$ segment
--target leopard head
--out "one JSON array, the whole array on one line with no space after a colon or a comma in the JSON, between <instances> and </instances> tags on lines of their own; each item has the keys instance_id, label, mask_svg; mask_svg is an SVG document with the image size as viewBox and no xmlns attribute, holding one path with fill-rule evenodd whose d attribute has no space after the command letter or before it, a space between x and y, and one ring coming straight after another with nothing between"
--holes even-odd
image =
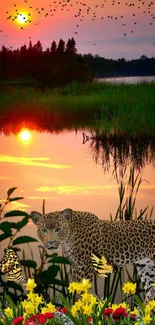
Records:
<instances>
[{"instance_id":1,"label":"leopard head","mask_svg":"<svg viewBox=\"0 0 155 325\"><path fill-rule=\"evenodd\" d=\"M39 239L43 242L45 247L49 249L57 249L61 243L65 241L69 236L70 233L69 222L72 216L72 210L70 209L66 209L62 211L57 211L47 214L43 215L35 211L31 212L30 216L33 222L37 227L37 231Z\"/></svg>"}]
</instances>

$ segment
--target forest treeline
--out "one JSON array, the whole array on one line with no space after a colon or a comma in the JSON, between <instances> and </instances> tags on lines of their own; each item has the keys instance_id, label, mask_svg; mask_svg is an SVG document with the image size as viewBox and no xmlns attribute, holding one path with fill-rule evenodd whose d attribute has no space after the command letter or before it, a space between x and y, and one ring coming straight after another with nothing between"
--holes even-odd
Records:
<instances>
[{"instance_id":1,"label":"forest treeline","mask_svg":"<svg viewBox=\"0 0 155 325\"><path fill-rule=\"evenodd\" d=\"M51 44L51 46L44 50L40 41L33 45L31 41L30 41L28 46L24 45L17 49L13 49L2 46L0 53L0 81L1 85L5 81L19 79L35 80L43 87L49 86L47 87L63 86L74 81L79 82L85 82L93 80L93 78L98 77L126 76L147 75L155 75L155 58L148 58L144 55L139 58L140 59L128 61L123 58L116 60L110 59L106 59L97 55L88 54L82 55L77 52L76 43L73 37L66 42L62 39L59 40L58 45L54 40Z\"/></svg>"},{"instance_id":2,"label":"forest treeline","mask_svg":"<svg viewBox=\"0 0 155 325\"><path fill-rule=\"evenodd\" d=\"M16 50L8 49L3 45L0 54L0 80L1 84L4 80L17 79L15 78L21 79L34 80L38 81L41 86L46 87L62 86L71 83L72 81L83 82L92 80L92 73L88 71L82 55L77 53L76 44L74 38L70 38L66 44L64 40L61 39L57 45L55 41L52 42L51 47L44 50L40 41L33 45L31 41L29 42L29 46L24 45L17 49Z\"/></svg>"},{"instance_id":3,"label":"forest treeline","mask_svg":"<svg viewBox=\"0 0 155 325\"><path fill-rule=\"evenodd\" d=\"M92 71L93 75L97 78L102 77L106 77L137 76L151 76L155 75L155 57L149 58L147 56L143 55L138 59L131 60L127 60L124 58L119 58L118 60L108 59L101 57L97 55L94 56L90 54L87 54L83 55L84 62L87 64L87 68Z\"/></svg>"}]
</instances>

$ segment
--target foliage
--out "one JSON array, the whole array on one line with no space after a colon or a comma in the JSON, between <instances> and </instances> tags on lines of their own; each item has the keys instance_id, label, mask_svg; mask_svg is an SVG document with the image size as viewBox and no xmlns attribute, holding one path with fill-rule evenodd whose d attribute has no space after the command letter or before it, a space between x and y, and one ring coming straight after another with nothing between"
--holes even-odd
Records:
<instances>
[{"instance_id":1,"label":"foliage","mask_svg":"<svg viewBox=\"0 0 155 325\"><path fill-rule=\"evenodd\" d=\"M7 240L8 246L12 246L14 249L22 254L22 258L20 258L21 263L24 272L24 276L26 280L29 278L34 276L35 280L38 285L38 289L48 301L51 295L55 296L57 294L63 293L63 295L67 297L67 287L69 283L69 275L71 271L70 267L70 263L65 257L59 256L55 253L48 255L44 247L39 247L40 261L40 266L35 260L33 251L29 244L37 241L37 239L29 236L19 236L20 230L28 224L30 216L26 212L18 210L15 210L4 213L5 208L9 203L18 200L23 199L23 197L11 197L11 196L17 188L13 187L7 191L7 196L6 200L1 200L0 209L0 242ZM20 300L24 299L25 293L21 284L11 281L7 281L3 278L3 274L0 274L0 284L1 288L0 293L0 301L3 306L5 299L5 294L9 295L16 303L18 299ZM24 244L28 246L31 255L31 259L26 258L24 249L19 248ZM20 221L16 222L8 221L4 221L15 217L21 219ZM4 243L4 247L6 246Z\"/></svg>"},{"instance_id":2,"label":"foliage","mask_svg":"<svg viewBox=\"0 0 155 325\"><path fill-rule=\"evenodd\" d=\"M154 325L155 319L155 299L144 305L135 294L135 290L136 284L130 283L126 283L123 288L126 295L126 300L118 305L111 303L111 297L99 300L88 291L91 286L88 279L83 279L81 283L75 282L70 283L68 290L71 294L78 293L78 297L75 303L69 303L62 295L62 302L64 307L60 309L56 309L52 302L46 303L41 295L36 294L34 290L36 286L34 279L28 279L26 284L27 296L25 300L15 305L13 301L9 296L5 296L6 300L5 302L6 306L1 311L0 325L6 324L7 325L19 325L17 324L26 325L35 325L39 324L52 325L65 325L69 324L74 325L87 325L89 324L96 325L100 324L105 325L132 325L133 323L136 325ZM134 306L133 310L130 309L128 299L131 292L133 296Z\"/></svg>"},{"instance_id":3,"label":"foliage","mask_svg":"<svg viewBox=\"0 0 155 325\"><path fill-rule=\"evenodd\" d=\"M29 42L29 46L23 45L20 49L12 50L8 49L3 45L0 54L0 79L1 83L6 82L6 80L15 79L19 80L20 78L25 80L29 78L30 83L37 87L48 87L52 88L55 86L62 86L71 82L75 80L80 82L91 79L90 74L87 69L84 63L81 55L76 53L77 52L76 45L74 38L68 40L66 46L64 41L61 38L57 46L56 41L53 41L50 50L48 47L44 52L40 41L33 45L31 41Z\"/></svg>"},{"instance_id":4,"label":"foliage","mask_svg":"<svg viewBox=\"0 0 155 325\"><path fill-rule=\"evenodd\" d=\"M1 220L0 227L1 232L0 237L0 241L9 240L9 245L11 245L22 254L21 262L26 280L34 277L37 287L36 292L41 293L46 301L50 301L51 297L57 296L56 303L60 306L60 302L59 298L62 293L69 303L73 302L76 299L69 294L67 288L72 278L72 269L69 260L62 256L57 256L57 253L48 254L43 246L38 246L40 257L40 266L35 260L33 251L29 244L31 242L33 243L37 239L27 236L18 236L21 228L26 226L29 220L29 215L25 212L17 210L6 212L2 219L2 214L6 205L9 204L10 200L16 198L11 198L12 193L17 189L15 187L8 190L6 200L2 202L0 210L0 216ZM112 220L129 220L135 218L151 218L152 209L149 216L146 208L138 213L135 207L136 203L136 197L140 187L142 180L139 173L136 173L133 166L129 171L129 175L127 178L128 168L115 169L115 177L118 184L119 199L120 203L115 216L110 215ZM141 287L141 284L135 267L129 271L128 267L120 269L103 280L103 300L110 296L112 303L115 301L118 290L121 290L125 273L128 277L129 281L137 283L136 295L140 297L143 296L144 291ZM0 279L1 285L0 299L2 304L4 304L4 293L11 296L14 302L17 302L17 299L22 300L25 296L25 292L20 284L9 281L6 282L1 275ZM23 243L28 246L30 252L31 258L28 260L25 256L25 251L20 248ZM5 221L7 218L11 218L15 216L18 218L22 217L21 221L15 222ZM98 285L96 275L94 279L95 287L95 292L98 296ZM130 304L134 304L132 300Z\"/></svg>"},{"instance_id":5,"label":"foliage","mask_svg":"<svg viewBox=\"0 0 155 325\"><path fill-rule=\"evenodd\" d=\"M137 141L137 137L143 140L148 137L154 139L155 135L154 127L155 123L155 83L148 84L144 83L135 85L111 85L113 84L95 82L91 83L83 83L81 84L77 82L62 88L58 86L52 89L47 89L43 92L32 88L24 88L9 86L1 90L0 103L1 114L6 121L11 118L15 122L21 116L27 120L32 119L35 124L42 123L52 131L54 126L59 131L67 126L71 128L77 125L77 121L79 126L92 127L93 129L101 130L104 134L108 136L112 134L122 137L126 136L126 141ZM63 74L65 78L68 73L66 69L72 70L72 62L66 67L60 68L55 66L54 78L49 77L51 81ZM50 69L44 72L44 78L50 74ZM79 67L77 64L74 73L76 73L76 68L79 72Z\"/></svg>"}]
</instances>

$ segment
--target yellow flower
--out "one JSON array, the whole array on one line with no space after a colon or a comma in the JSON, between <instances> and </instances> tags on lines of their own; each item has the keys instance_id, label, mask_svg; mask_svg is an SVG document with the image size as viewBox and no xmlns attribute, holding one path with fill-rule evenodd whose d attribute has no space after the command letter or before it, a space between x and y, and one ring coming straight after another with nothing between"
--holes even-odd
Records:
<instances>
[{"instance_id":1,"label":"yellow flower","mask_svg":"<svg viewBox=\"0 0 155 325\"><path fill-rule=\"evenodd\" d=\"M150 314L151 310L151 307L149 303L145 306L145 312L146 314Z\"/></svg>"},{"instance_id":2,"label":"yellow flower","mask_svg":"<svg viewBox=\"0 0 155 325\"><path fill-rule=\"evenodd\" d=\"M77 286L77 282L71 282L69 285L68 289L70 293L74 293L74 291L75 291Z\"/></svg>"},{"instance_id":3,"label":"yellow flower","mask_svg":"<svg viewBox=\"0 0 155 325\"><path fill-rule=\"evenodd\" d=\"M13 312L11 308L10 307L6 307L8 308L4 309L4 313L9 317L13 317Z\"/></svg>"},{"instance_id":4,"label":"yellow flower","mask_svg":"<svg viewBox=\"0 0 155 325\"><path fill-rule=\"evenodd\" d=\"M49 313L50 312L56 312L56 310L55 305L54 305L50 302L49 302L46 307Z\"/></svg>"},{"instance_id":5,"label":"yellow flower","mask_svg":"<svg viewBox=\"0 0 155 325\"><path fill-rule=\"evenodd\" d=\"M89 279L83 279L82 281L82 285L83 291L89 291L87 290L92 287L91 286Z\"/></svg>"},{"instance_id":6,"label":"yellow flower","mask_svg":"<svg viewBox=\"0 0 155 325\"><path fill-rule=\"evenodd\" d=\"M77 315L78 310L76 305L73 305L71 308L71 312L74 317L78 316Z\"/></svg>"},{"instance_id":7,"label":"yellow flower","mask_svg":"<svg viewBox=\"0 0 155 325\"><path fill-rule=\"evenodd\" d=\"M129 306L126 302L123 302L119 304L117 308L120 307L124 308L129 312L130 311L130 307Z\"/></svg>"},{"instance_id":8,"label":"yellow flower","mask_svg":"<svg viewBox=\"0 0 155 325\"><path fill-rule=\"evenodd\" d=\"M84 302L83 302L80 300L78 300L75 304L75 305L77 309L77 311L80 311L78 312L82 311L82 310L84 306Z\"/></svg>"},{"instance_id":9,"label":"yellow flower","mask_svg":"<svg viewBox=\"0 0 155 325\"><path fill-rule=\"evenodd\" d=\"M130 282L126 282L128 283L125 283L122 289L123 290L125 294L129 294L130 293L135 294L136 290L136 283L134 284Z\"/></svg>"},{"instance_id":10,"label":"yellow flower","mask_svg":"<svg viewBox=\"0 0 155 325\"><path fill-rule=\"evenodd\" d=\"M24 309L26 313L26 314L31 315L29 314L34 314L35 310L35 306L34 305L31 301L26 301L24 304Z\"/></svg>"},{"instance_id":11,"label":"yellow flower","mask_svg":"<svg viewBox=\"0 0 155 325\"><path fill-rule=\"evenodd\" d=\"M134 315L139 315L139 311L138 308L134 307L134 310L130 313L136 314Z\"/></svg>"},{"instance_id":12,"label":"yellow flower","mask_svg":"<svg viewBox=\"0 0 155 325\"><path fill-rule=\"evenodd\" d=\"M150 316L151 315L145 315L142 319L145 325L146 324L150 324L150 323L152 319Z\"/></svg>"},{"instance_id":13,"label":"yellow flower","mask_svg":"<svg viewBox=\"0 0 155 325\"><path fill-rule=\"evenodd\" d=\"M87 304L83 306L83 313L88 316L91 316L92 312L92 305L88 304L90 305Z\"/></svg>"},{"instance_id":14,"label":"yellow flower","mask_svg":"<svg viewBox=\"0 0 155 325\"><path fill-rule=\"evenodd\" d=\"M116 304L112 304L111 308L114 310L116 310L118 307L118 305Z\"/></svg>"},{"instance_id":15,"label":"yellow flower","mask_svg":"<svg viewBox=\"0 0 155 325\"><path fill-rule=\"evenodd\" d=\"M155 300L150 301L145 307L145 311L147 312L151 312L149 311L155 310Z\"/></svg>"},{"instance_id":16,"label":"yellow flower","mask_svg":"<svg viewBox=\"0 0 155 325\"><path fill-rule=\"evenodd\" d=\"M33 289L37 286L34 281L34 279L31 279L29 278L26 284L23 284L26 286L26 290L29 291L33 291Z\"/></svg>"},{"instance_id":17,"label":"yellow flower","mask_svg":"<svg viewBox=\"0 0 155 325\"><path fill-rule=\"evenodd\" d=\"M75 290L79 295L82 292L87 292L88 290L91 286L90 281L87 279L83 279L81 283L75 282L70 283L69 287L68 288L69 292L74 293Z\"/></svg>"},{"instance_id":18,"label":"yellow flower","mask_svg":"<svg viewBox=\"0 0 155 325\"><path fill-rule=\"evenodd\" d=\"M48 312L48 308L44 307L41 308L41 313L44 314Z\"/></svg>"},{"instance_id":19,"label":"yellow flower","mask_svg":"<svg viewBox=\"0 0 155 325\"><path fill-rule=\"evenodd\" d=\"M36 294L31 291L29 291L31 292L27 294L28 299L32 302L33 302L33 303L36 309L37 308L38 308L39 305L44 303L43 298L37 294Z\"/></svg>"},{"instance_id":20,"label":"yellow flower","mask_svg":"<svg viewBox=\"0 0 155 325\"><path fill-rule=\"evenodd\" d=\"M93 295L86 293L84 293L84 295L83 293L81 297L83 302L88 303L90 302L92 297L93 297Z\"/></svg>"}]
</instances>

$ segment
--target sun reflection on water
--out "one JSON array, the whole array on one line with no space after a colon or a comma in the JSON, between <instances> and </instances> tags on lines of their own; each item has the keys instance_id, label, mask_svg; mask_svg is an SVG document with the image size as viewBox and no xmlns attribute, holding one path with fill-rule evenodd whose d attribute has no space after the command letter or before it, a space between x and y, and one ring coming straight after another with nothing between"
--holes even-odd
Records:
<instances>
[{"instance_id":1,"label":"sun reflection on water","mask_svg":"<svg viewBox=\"0 0 155 325\"><path fill-rule=\"evenodd\" d=\"M30 141L31 137L31 132L27 129L25 128L21 130L18 135L20 139L21 140L25 143L28 143Z\"/></svg>"}]
</instances>

